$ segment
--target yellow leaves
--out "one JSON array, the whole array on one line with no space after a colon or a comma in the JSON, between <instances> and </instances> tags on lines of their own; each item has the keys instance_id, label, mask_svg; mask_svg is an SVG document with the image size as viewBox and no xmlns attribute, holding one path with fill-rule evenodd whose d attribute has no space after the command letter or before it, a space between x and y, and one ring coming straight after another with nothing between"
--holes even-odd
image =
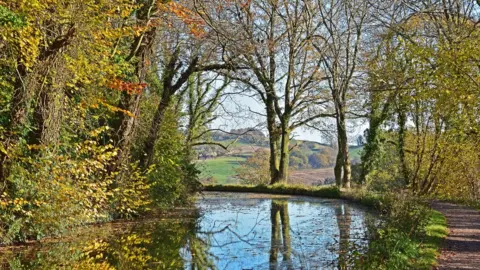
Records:
<instances>
[{"instance_id":1,"label":"yellow leaves","mask_svg":"<svg viewBox=\"0 0 480 270\"><path fill-rule=\"evenodd\" d=\"M114 112L121 112L131 117L135 117L135 115L130 112L131 111L121 109L121 108L114 106L113 106L109 104L105 101L101 99L97 99L97 105L93 105L96 106L101 105L108 109L109 111Z\"/></svg>"},{"instance_id":2,"label":"yellow leaves","mask_svg":"<svg viewBox=\"0 0 480 270\"><path fill-rule=\"evenodd\" d=\"M102 133L106 132L111 128L108 126L103 126L89 132L89 136L93 138L95 138L102 134ZM93 107L93 105L90 106Z\"/></svg>"},{"instance_id":3,"label":"yellow leaves","mask_svg":"<svg viewBox=\"0 0 480 270\"><path fill-rule=\"evenodd\" d=\"M137 25L133 27L134 36L139 36L148 30L149 27L145 26L139 26Z\"/></svg>"},{"instance_id":4,"label":"yellow leaves","mask_svg":"<svg viewBox=\"0 0 480 270\"><path fill-rule=\"evenodd\" d=\"M5 154L3 155L8 156L8 153L3 144L0 142L0 153Z\"/></svg>"},{"instance_id":5,"label":"yellow leaves","mask_svg":"<svg viewBox=\"0 0 480 270\"><path fill-rule=\"evenodd\" d=\"M99 252L98 251L98 250L102 250L107 247L108 247L108 243L105 242L101 240L99 241L93 241L89 244L83 249L84 252L89 253L93 251Z\"/></svg>"},{"instance_id":6,"label":"yellow leaves","mask_svg":"<svg viewBox=\"0 0 480 270\"><path fill-rule=\"evenodd\" d=\"M27 69L31 69L35 64L40 51L39 49L41 38L39 30L29 24L25 27L14 29L4 29L0 28L0 37L8 44L14 49L14 53L17 55L21 62Z\"/></svg>"}]
</instances>

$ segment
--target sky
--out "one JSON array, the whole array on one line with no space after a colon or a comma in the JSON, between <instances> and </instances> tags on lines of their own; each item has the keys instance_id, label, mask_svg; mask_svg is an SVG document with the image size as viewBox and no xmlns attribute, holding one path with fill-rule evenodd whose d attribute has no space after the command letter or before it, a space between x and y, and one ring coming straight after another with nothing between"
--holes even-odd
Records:
<instances>
[{"instance_id":1,"label":"sky","mask_svg":"<svg viewBox=\"0 0 480 270\"><path fill-rule=\"evenodd\" d=\"M234 95L236 96L227 96L224 100L222 108L219 113L223 116L216 120L212 128L220 128L224 130L229 131L233 129L255 127L261 126L262 130L266 135L265 122L265 117L260 114L264 114L264 106L252 97ZM313 129L299 128L293 132L294 139L313 141L323 143L329 143L332 139ZM364 132L368 125L364 119L356 122L350 121L346 122L349 127L349 143L354 144L356 143L356 137ZM332 118L329 123L334 123Z\"/></svg>"}]
</instances>

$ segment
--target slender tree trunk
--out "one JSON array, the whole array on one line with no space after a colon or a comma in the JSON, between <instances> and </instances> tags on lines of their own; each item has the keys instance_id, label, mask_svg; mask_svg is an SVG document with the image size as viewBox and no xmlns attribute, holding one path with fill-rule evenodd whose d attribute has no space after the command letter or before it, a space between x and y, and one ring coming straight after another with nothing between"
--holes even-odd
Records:
<instances>
[{"instance_id":1,"label":"slender tree trunk","mask_svg":"<svg viewBox=\"0 0 480 270\"><path fill-rule=\"evenodd\" d=\"M120 118L119 125L116 129L116 146L119 150L115 164L113 168L114 172L118 166L122 164L126 164L128 162L135 129L136 119L140 112L140 106L141 94L131 95L127 93L122 93L122 98L121 105L119 107L132 113L133 117L121 112L118 113L118 117Z\"/></svg>"},{"instance_id":2,"label":"slender tree trunk","mask_svg":"<svg viewBox=\"0 0 480 270\"><path fill-rule=\"evenodd\" d=\"M404 178L405 184L407 187L410 183L410 176L408 171L408 167L406 161L405 150L406 128L406 116L405 112L403 108L399 108L398 115L399 134L398 135L398 152L400 160L401 166L401 170Z\"/></svg>"},{"instance_id":3,"label":"slender tree trunk","mask_svg":"<svg viewBox=\"0 0 480 270\"><path fill-rule=\"evenodd\" d=\"M118 108L129 111L132 115L127 115L121 111L117 115L119 120L114 128L116 136L115 141L115 146L119 149L116 161L110 169L112 171L117 170L118 166L128 162L133 139L135 134L136 121L140 113L140 104L142 93L135 94L130 94L126 92L122 92L122 96ZM150 49L152 47L156 33L156 28L152 28L147 32L136 38L131 47L131 56L128 60L137 59L135 74L139 83L145 82L146 72L146 59Z\"/></svg>"},{"instance_id":4,"label":"slender tree trunk","mask_svg":"<svg viewBox=\"0 0 480 270\"><path fill-rule=\"evenodd\" d=\"M344 163L344 151L340 136L339 137L341 127L340 122L340 108L338 98L339 98L336 93L336 91L332 91L332 94L334 99L336 115L337 137L337 155L334 169L334 173L336 185L339 189L342 185L342 171Z\"/></svg>"},{"instance_id":5,"label":"slender tree trunk","mask_svg":"<svg viewBox=\"0 0 480 270\"><path fill-rule=\"evenodd\" d=\"M149 133L144 145L144 150L145 156L142 157L141 161L141 165L145 168L149 167L153 163L154 157L154 152L155 144L159 136L162 123L163 123L164 117L167 110L170 105L172 98L171 90L167 87L163 89L161 101L159 103L152 122Z\"/></svg>"},{"instance_id":6,"label":"slender tree trunk","mask_svg":"<svg viewBox=\"0 0 480 270\"><path fill-rule=\"evenodd\" d=\"M365 144L362 156L360 182L362 183L366 183L367 177L371 171L373 167L374 159L375 155L378 150L378 145L377 141L378 131L379 125L377 125L378 121L374 118L371 118L369 127L368 132L366 138L366 144Z\"/></svg>"}]
</instances>

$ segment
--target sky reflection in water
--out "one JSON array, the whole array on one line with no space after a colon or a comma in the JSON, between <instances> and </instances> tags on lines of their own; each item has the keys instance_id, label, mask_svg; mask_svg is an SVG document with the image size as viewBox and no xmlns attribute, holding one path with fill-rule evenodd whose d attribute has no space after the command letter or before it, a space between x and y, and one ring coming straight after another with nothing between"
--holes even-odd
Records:
<instances>
[{"instance_id":1,"label":"sky reflection in water","mask_svg":"<svg viewBox=\"0 0 480 270\"><path fill-rule=\"evenodd\" d=\"M204 193L198 201L199 217L174 218L128 223L117 223L83 229L59 241L50 241L24 248L4 249L0 254L0 269L335 269L348 267L347 258L352 249L361 250L367 246L366 238L365 220L368 214L363 208L337 200L252 194L218 193Z\"/></svg>"}]
</instances>

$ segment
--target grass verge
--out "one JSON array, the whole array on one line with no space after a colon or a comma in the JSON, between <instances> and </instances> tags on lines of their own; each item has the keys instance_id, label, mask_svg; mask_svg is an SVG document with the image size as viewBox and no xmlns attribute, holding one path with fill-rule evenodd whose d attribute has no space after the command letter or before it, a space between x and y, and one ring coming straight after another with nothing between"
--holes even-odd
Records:
<instances>
[{"instance_id":1,"label":"grass verge","mask_svg":"<svg viewBox=\"0 0 480 270\"><path fill-rule=\"evenodd\" d=\"M342 191L334 186L315 187L295 186L277 184L269 186L265 185L254 186L250 185L204 185L204 191L231 192L244 192L307 196L327 198L343 199L373 208L378 211L381 222L372 228L369 250L367 255L351 259L357 269L372 269L372 267L379 269L431 269L435 263L443 240L447 235L446 219L441 213L428 207L426 202L416 198L394 194L384 194L367 192L358 190Z\"/></svg>"},{"instance_id":2,"label":"grass verge","mask_svg":"<svg viewBox=\"0 0 480 270\"><path fill-rule=\"evenodd\" d=\"M438 253L443 241L448 235L447 221L444 215L437 211L432 209L430 215L429 221L425 227L425 232L426 236L424 239L420 239L422 247L420 250L420 258L417 263L419 268L430 269L431 266L436 264L436 260L439 253Z\"/></svg>"},{"instance_id":3,"label":"grass verge","mask_svg":"<svg viewBox=\"0 0 480 270\"><path fill-rule=\"evenodd\" d=\"M341 198L341 193L339 189L335 187L331 186L321 187L310 187L286 185L279 184L273 185L260 185L256 186L252 185L222 185L216 184L214 185L204 185L204 191L232 192L240 192L263 193L274 194L307 196L327 198Z\"/></svg>"}]
</instances>

